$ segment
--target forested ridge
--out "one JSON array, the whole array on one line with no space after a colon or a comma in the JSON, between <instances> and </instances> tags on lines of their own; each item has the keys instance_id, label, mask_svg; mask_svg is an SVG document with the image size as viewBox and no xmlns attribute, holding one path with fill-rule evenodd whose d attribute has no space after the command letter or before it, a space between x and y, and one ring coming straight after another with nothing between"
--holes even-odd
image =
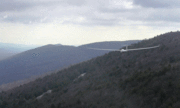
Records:
<instances>
[{"instance_id":1,"label":"forested ridge","mask_svg":"<svg viewBox=\"0 0 180 108\"><path fill-rule=\"evenodd\" d=\"M144 40L136 44L132 44L129 48L133 48L146 47L160 45L160 47L154 49L137 51L133 51L124 53L116 52L111 52L102 56L94 58L90 60L71 66L56 73L40 78L35 81L29 83L5 92L0 93L0 108L73 108L92 108L100 108L146 108L176 108L180 107L180 32L170 32L155 37L151 39ZM48 90L52 90L52 93L46 93ZM36 97L43 95L41 94L45 93L40 99Z\"/></svg>"}]
</instances>

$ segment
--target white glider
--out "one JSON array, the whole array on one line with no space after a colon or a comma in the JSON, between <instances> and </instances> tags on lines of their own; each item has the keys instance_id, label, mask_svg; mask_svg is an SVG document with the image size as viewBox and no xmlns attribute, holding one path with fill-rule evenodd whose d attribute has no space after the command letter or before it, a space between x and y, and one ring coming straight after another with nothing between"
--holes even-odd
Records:
<instances>
[{"instance_id":1,"label":"white glider","mask_svg":"<svg viewBox=\"0 0 180 108\"><path fill-rule=\"evenodd\" d=\"M129 51L142 50L156 48L160 46L159 44L158 46L148 47L142 48L128 49L127 45L126 48L127 49L107 49L93 48L89 48L87 49L100 50L113 51L127 52Z\"/></svg>"}]
</instances>

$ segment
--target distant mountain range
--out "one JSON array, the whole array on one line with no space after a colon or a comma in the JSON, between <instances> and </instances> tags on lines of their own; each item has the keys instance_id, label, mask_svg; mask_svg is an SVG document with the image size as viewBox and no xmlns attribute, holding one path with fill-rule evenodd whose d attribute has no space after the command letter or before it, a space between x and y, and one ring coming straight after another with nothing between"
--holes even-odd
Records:
<instances>
[{"instance_id":1,"label":"distant mountain range","mask_svg":"<svg viewBox=\"0 0 180 108\"><path fill-rule=\"evenodd\" d=\"M18 44L4 43L0 43L0 60L2 60L17 54L22 52L28 50L38 47L38 45L26 45Z\"/></svg>"},{"instance_id":2,"label":"distant mountain range","mask_svg":"<svg viewBox=\"0 0 180 108\"><path fill-rule=\"evenodd\" d=\"M109 51L99 51L95 50L87 49L87 47L106 48L114 48L118 49L124 46L125 45L129 45L138 41L134 40L132 41L126 41L118 42L120 41L108 42L102 42L89 44L76 47L72 46L56 45L47 45L33 49L29 50L13 56L13 57L0 61L0 84L3 84L15 81L20 80L34 76L43 74L47 72L52 71L58 70L74 64L79 63L104 54L108 52Z\"/></svg>"}]
</instances>

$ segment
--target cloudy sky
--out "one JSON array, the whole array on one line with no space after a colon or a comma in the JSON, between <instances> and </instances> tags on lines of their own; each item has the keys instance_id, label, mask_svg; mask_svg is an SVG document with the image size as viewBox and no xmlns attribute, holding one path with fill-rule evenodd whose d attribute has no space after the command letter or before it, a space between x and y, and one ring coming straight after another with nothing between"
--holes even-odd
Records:
<instances>
[{"instance_id":1,"label":"cloudy sky","mask_svg":"<svg viewBox=\"0 0 180 108\"><path fill-rule=\"evenodd\" d=\"M120 41L138 39L147 39L167 32L179 30L180 26L180 0L0 0L0 42L8 43L31 44L39 44L43 45L48 44L58 44L58 43L66 45L79 45L93 42L104 41Z\"/></svg>"}]
</instances>

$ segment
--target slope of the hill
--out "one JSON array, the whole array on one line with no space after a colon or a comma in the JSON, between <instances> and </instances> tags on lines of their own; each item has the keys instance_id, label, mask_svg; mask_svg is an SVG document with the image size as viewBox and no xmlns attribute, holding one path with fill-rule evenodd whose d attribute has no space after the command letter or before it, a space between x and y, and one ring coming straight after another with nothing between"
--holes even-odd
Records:
<instances>
[{"instance_id":1,"label":"slope of the hill","mask_svg":"<svg viewBox=\"0 0 180 108\"><path fill-rule=\"evenodd\" d=\"M37 45L24 45L18 44L4 43L0 43L0 60L2 60L17 54L22 52L28 50L38 47Z\"/></svg>"},{"instance_id":2,"label":"slope of the hill","mask_svg":"<svg viewBox=\"0 0 180 108\"><path fill-rule=\"evenodd\" d=\"M18 52L14 52L7 50L3 48L0 48L0 60L2 60L12 56L18 54Z\"/></svg>"},{"instance_id":3,"label":"slope of the hill","mask_svg":"<svg viewBox=\"0 0 180 108\"><path fill-rule=\"evenodd\" d=\"M159 48L147 50L127 52L128 53L111 52L100 57L95 58L85 62L77 64L53 74L37 80L28 84L23 85L12 90L7 91L0 94L0 107L4 108L8 107L15 108L72 108L70 107L77 108L81 107L108 108L112 107L119 108L180 108L180 79L180 32L170 32L148 40L145 40L131 46L131 48L143 47L152 46L160 44Z\"/></svg>"},{"instance_id":4,"label":"slope of the hill","mask_svg":"<svg viewBox=\"0 0 180 108\"><path fill-rule=\"evenodd\" d=\"M70 65L84 61L92 58L98 56L102 55L108 52L109 51L97 51L88 49L84 46L75 47L73 46L53 45L47 45L45 46L39 47L19 54L8 59L6 59L2 61L0 61L0 84L7 83L28 78L32 76L40 75L50 71L54 71L60 69L61 69ZM124 45L133 43L138 41L128 41L120 42L116 41L118 42L102 42L99 44L94 46L99 47L99 45L104 44L102 45L108 44L108 46L112 46L111 48L115 47L116 48L120 48ZM85 45L88 46L90 45ZM116 47L114 46L117 45Z\"/></svg>"}]
</instances>

